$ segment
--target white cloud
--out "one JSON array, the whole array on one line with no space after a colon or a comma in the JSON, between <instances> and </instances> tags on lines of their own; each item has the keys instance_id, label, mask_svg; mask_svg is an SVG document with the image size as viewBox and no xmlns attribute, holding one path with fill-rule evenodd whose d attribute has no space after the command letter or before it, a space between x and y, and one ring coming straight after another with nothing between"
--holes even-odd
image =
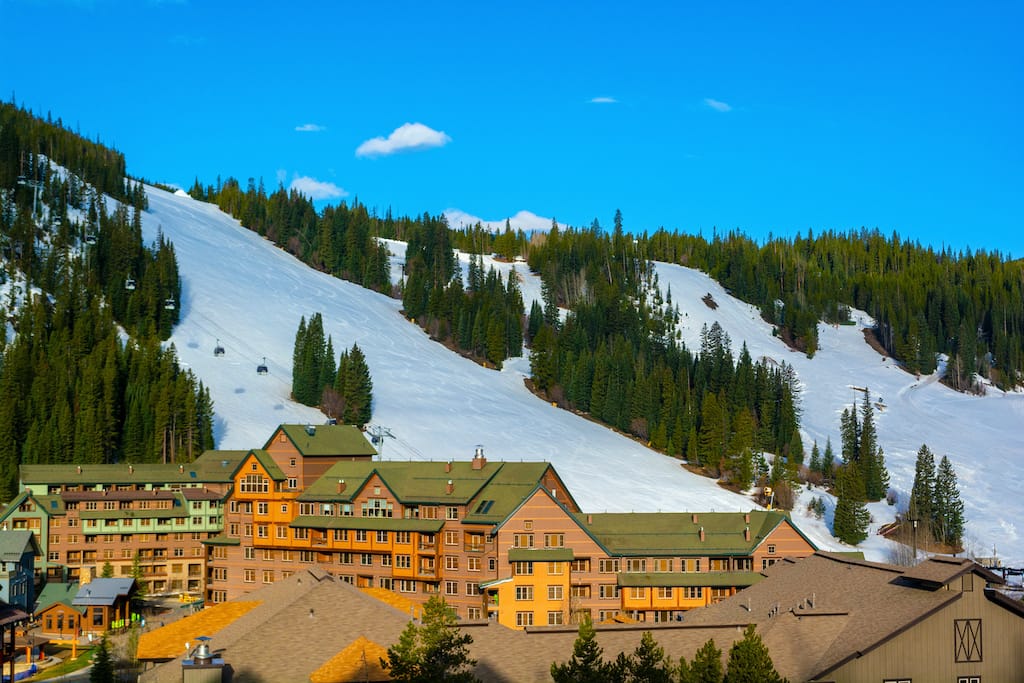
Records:
<instances>
[{"instance_id":1,"label":"white cloud","mask_svg":"<svg viewBox=\"0 0 1024 683\"><path fill-rule=\"evenodd\" d=\"M348 196L347 191L331 182L321 181L305 176L296 176L291 182L289 186L289 190L296 190L314 200L336 199Z\"/></svg>"},{"instance_id":2,"label":"white cloud","mask_svg":"<svg viewBox=\"0 0 1024 683\"><path fill-rule=\"evenodd\" d=\"M307 123L302 125L295 127L295 131L302 132L320 132L326 130L326 127L317 124L311 123Z\"/></svg>"},{"instance_id":3,"label":"white cloud","mask_svg":"<svg viewBox=\"0 0 1024 683\"><path fill-rule=\"evenodd\" d=\"M705 98L704 103L706 106L719 112L728 112L732 110L732 108L728 103L711 98Z\"/></svg>"},{"instance_id":4,"label":"white cloud","mask_svg":"<svg viewBox=\"0 0 1024 683\"><path fill-rule=\"evenodd\" d=\"M436 131L420 123L405 123L390 134L387 138L377 137L367 140L360 145L355 152L356 156L385 156L401 151L423 149L443 146L453 139L442 131Z\"/></svg>"},{"instance_id":5,"label":"white cloud","mask_svg":"<svg viewBox=\"0 0 1024 683\"><path fill-rule=\"evenodd\" d=\"M457 228L464 226L472 226L479 223L486 229L493 231L504 231L506 219L488 221L454 208L448 208L443 213L450 227ZM522 210L507 219L513 230L520 229L526 232L535 231L546 231L551 229L552 219L539 216L529 211ZM565 228L563 224L559 223L559 228Z\"/></svg>"},{"instance_id":6,"label":"white cloud","mask_svg":"<svg viewBox=\"0 0 1024 683\"><path fill-rule=\"evenodd\" d=\"M602 104L613 104L618 103L618 99L611 97L595 97L591 99L590 98L589 103Z\"/></svg>"}]
</instances>

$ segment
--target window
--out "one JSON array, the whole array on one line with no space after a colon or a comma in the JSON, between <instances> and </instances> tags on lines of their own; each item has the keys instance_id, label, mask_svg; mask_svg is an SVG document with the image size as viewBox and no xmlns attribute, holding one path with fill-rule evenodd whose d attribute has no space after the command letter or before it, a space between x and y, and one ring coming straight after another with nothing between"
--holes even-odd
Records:
<instances>
[{"instance_id":1,"label":"window","mask_svg":"<svg viewBox=\"0 0 1024 683\"><path fill-rule=\"evenodd\" d=\"M533 538L533 534L514 534L513 539L513 548L532 548L534 544Z\"/></svg>"},{"instance_id":2,"label":"window","mask_svg":"<svg viewBox=\"0 0 1024 683\"><path fill-rule=\"evenodd\" d=\"M292 551L290 550L281 550L281 558L282 562L292 562L293 558Z\"/></svg>"},{"instance_id":3,"label":"window","mask_svg":"<svg viewBox=\"0 0 1024 683\"><path fill-rule=\"evenodd\" d=\"M533 563L529 562L514 562L513 565L513 573L516 575L533 575Z\"/></svg>"},{"instance_id":4,"label":"window","mask_svg":"<svg viewBox=\"0 0 1024 683\"><path fill-rule=\"evenodd\" d=\"M492 572L496 570L497 562L496 558L492 557L488 559L488 569Z\"/></svg>"},{"instance_id":5,"label":"window","mask_svg":"<svg viewBox=\"0 0 1024 683\"><path fill-rule=\"evenodd\" d=\"M383 498L372 498L361 504L361 513L363 517L384 517L389 518L393 516L393 503Z\"/></svg>"},{"instance_id":6,"label":"window","mask_svg":"<svg viewBox=\"0 0 1024 683\"><path fill-rule=\"evenodd\" d=\"M549 611L547 614L547 621L548 625L562 625L564 622L563 612L559 611Z\"/></svg>"},{"instance_id":7,"label":"window","mask_svg":"<svg viewBox=\"0 0 1024 683\"><path fill-rule=\"evenodd\" d=\"M683 587L683 597L686 599L703 599L703 587Z\"/></svg>"},{"instance_id":8,"label":"window","mask_svg":"<svg viewBox=\"0 0 1024 683\"><path fill-rule=\"evenodd\" d=\"M466 582L465 586L466 596L477 596L481 595L480 584L475 582Z\"/></svg>"},{"instance_id":9,"label":"window","mask_svg":"<svg viewBox=\"0 0 1024 683\"><path fill-rule=\"evenodd\" d=\"M658 599L666 600L670 600L674 598L674 591L673 587L658 587L657 591L657 595Z\"/></svg>"},{"instance_id":10,"label":"window","mask_svg":"<svg viewBox=\"0 0 1024 683\"><path fill-rule=\"evenodd\" d=\"M574 598L591 598L591 589L590 585L583 584L581 585L572 585L570 589L570 595Z\"/></svg>"},{"instance_id":11,"label":"window","mask_svg":"<svg viewBox=\"0 0 1024 683\"><path fill-rule=\"evenodd\" d=\"M549 585L547 588L548 596L548 600L563 600L563 586L559 585Z\"/></svg>"},{"instance_id":12,"label":"window","mask_svg":"<svg viewBox=\"0 0 1024 683\"><path fill-rule=\"evenodd\" d=\"M777 560L774 558L762 558L761 563L761 569L763 570L775 564Z\"/></svg>"},{"instance_id":13,"label":"window","mask_svg":"<svg viewBox=\"0 0 1024 683\"><path fill-rule=\"evenodd\" d=\"M315 503L299 503L299 515L313 515L314 513Z\"/></svg>"},{"instance_id":14,"label":"window","mask_svg":"<svg viewBox=\"0 0 1024 683\"><path fill-rule=\"evenodd\" d=\"M424 519L437 519L437 510L436 506L423 506L419 508L420 517Z\"/></svg>"},{"instance_id":15,"label":"window","mask_svg":"<svg viewBox=\"0 0 1024 683\"><path fill-rule=\"evenodd\" d=\"M392 567L392 556L388 554L380 556L381 562L381 566L386 567Z\"/></svg>"},{"instance_id":16,"label":"window","mask_svg":"<svg viewBox=\"0 0 1024 683\"><path fill-rule=\"evenodd\" d=\"M347 552L343 552L338 554L338 562L341 564L349 565L353 564L353 553Z\"/></svg>"},{"instance_id":17,"label":"window","mask_svg":"<svg viewBox=\"0 0 1024 683\"><path fill-rule=\"evenodd\" d=\"M518 601L523 601L532 600L534 594L532 585L516 586L515 599Z\"/></svg>"},{"instance_id":18,"label":"window","mask_svg":"<svg viewBox=\"0 0 1024 683\"><path fill-rule=\"evenodd\" d=\"M246 583L255 583L255 569L243 569L244 581Z\"/></svg>"},{"instance_id":19,"label":"window","mask_svg":"<svg viewBox=\"0 0 1024 683\"><path fill-rule=\"evenodd\" d=\"M477 572L481 570L481 558L477 557L469 557L467 560L467 570L473 572Z\"/></svg>"},{"instance_id":20,"label":"window","mask_svg":"<svg viewBox=\"0 0 1024 683\"><path fill-rule=\"evenodd\" d=\"M263 549L262 556L263 561L274 561L274 550L267 548Z\"/></svg>"},{"instance_id":21,"label":"window","mask_svg":"<svg viewBox=\"0 0 1024 683\"><path fill-rule=\"evenodd\" d=\"M305 563L311 563L315 562L315 553L312 551L307 551L303 550L305 551L300 551L299 561Z\"/></svg>"},{"instance_id":22,"label":"window","mask_svg":"<svg viewBox=\"0 0 1024 683\"><path fill-rule=\"evenodd\" d=\"M333 540L337 542L348 542L349 538L348 530L340 529L334 529L333 532Z\"/></svg>"},{"instance_id":23,"label":"window","mask_svg":"<svg viewBox=\"0 0 1024 683\"><path fill-rule=\"evenodd\" d=\"M882 683L912 683L912 679L906 678L907 679L901 678L897 679L885 679ZM958 683L964 682L971 680L967 677L958 677Z\"/></svg>"},{"instance_id":24,"label":"window","mask_svg":"<svg viewBox=\"0 0 1024 683\"><path fill-rule=\"evenodd\" d=\"M268 538L268 526L264 524L258 524L257 527L257 534L258 538Z\"/></svg>"},{"instance_id":25,"label":"window","mask_svg":"<svg viewBox=\"0 0 1024 683\"><path fill-rule=\"evenodd\" d=\"M388 543L389 532L381 530L376 531L376 542L382 544Z\"/></svg>"},{"instance_id":26,"label":"window","mask_svg":"<svg viewBox=\"0 0 1024 683\"><path fill-rule=\"evenodd\" d=\"M603 584L599 586L599 598L604 599L618 599L620 595L620 590L618 586L613 584Z\"/></svg>"},{"instance_id":27,"label":"window","mask_svg":"<svg viewBox=\"0 0 1024 683\"><path fill-rule=\"evenodd\" d=\"M244 524L243 529L243 533L245 537L252 537L253 533L253 524Z\"/></svg>"},{"instance_id":28,"label":"window","mask_svg":"<svg viewBox=\"0 0 1024 683\"><path fill-rule=\"evenodd\" d=\"M776 546L773 544L769 544L767 547L767 553L770 554L775 554L776 552Z\"/></svg>"},{"instance_id":29,"label":"window","mask_svg":"<svg viewBox=\"0 0 1024 683\"><path fill-rule=\"evenodd\" d=\"M572 572L590 572L590 558L583 558L581 559L576 559L571 562L570 568Z\"/></svg>"},{"instance_id":30,"label":"window","mask_svg":"<svg viewBox=\"0 0 1024 683\"><path fill-rule=\"evenodd\" d=\"M458 594L458 587L459 585L457 581L445 581L445 594L454 596Z\"/></svg>"},{"instance_id":31,"label":"window","mask_svg":"<svg viewBox=\"0 0 1024 683\"><path fill-rule=\"evenodd\" d=\"M277 539L281 539L283 540L287 539L288 527L281 525L275 525L275 535Z\"/></svg>"},{"instance_id":32,"label":"window","mask_svg":"<svg viewBox=\"0 0 1024 683\"><path fill-rule=\"evenodd\" d=\"M468 607L467 610L467 619L472 620L478 620L482 619L482 609L479 607Z\"/></svg>"},{"instance_id":33,"label":"window","mask_svg":"<svg viewBox=\"0 0 1024 683\"><path fill-rule=\"evenodd\" d=\"M291 477L287 479L287 488L290 490L294 490L298 488L297 482L297 478Z\"/></svg>"},{"instance_id":34,"label":"window","mask_svg":"<svg viewBox=\"0 0 1024 683\"><path fill-rule=\"evenodd\" d=\"M280 511L282 515L286 515L289 511L289 507L287 503L285 503L280 505Z\"/></svg>"},{"instance_id":35,"label":"window","mask_svg":"<svg viewBox=\"0 0 1024 683\"><path fill-rule=\"evenodd\" d=\"M176 557L183 557L184 555L184 549L185 548L177 547L173 549L173 556Z\"/></svg>"},{"instance_id":36,"label":"window","mask_svg":"<svg viewBox=\"0 0 1024 683\"><path fill-rule=\"evenodd\" d=\"M560 533L546 533L544 536L544 543L546 548L559 548L564 546L564 534Z\"/></svg>"},{"instance_id":37,"label":"window","mask_svg":"<svg viewBox=\"0 0 1024 683\"><path fill-rule=\"evenodd\" d=\"M399 580L399 592L408 593L416 593L416 582L412 580Z\"/></svg>"},{"instance_id":38,"label":"window","mask_svg":"<svg viewBox=\"0 0 1024 683\"><path fill-rule=\"evenodd\" d=\"M981 683L981 676L958 676L957 683ZM907 679L906 683L911 683L909 679Z\"/></svg>"},{"instance_id":39,"label":"window","mask_svg":"<svg viewBox=\"0 0 1024 683\"><path fill-rule=\"evenodd\" d=\"M373 555L369 553L361 553L360 560L360 564L363 566L373 566Z\"/></svg>"},{"instance_id":40,"label":"window","mask_svg":"<svg viewBox=\"0 0 1024 683\"><path fill-rule=\"evenodd\" d=\"M407 544L411 543L411 533L407 531L396 531L395 534L395 544Z\"/></svg>"},{"instance_id":41,"label":"window","mask_svg":"<svg viewBox=\"0 0 1024 683\"><path fill-rule=\"evenodd\" d=\"M445 545L458 545L459 541L459 531L445 531L444 541Z\"/></svg>"},{"instance_id":42,"label":"window","mask_svg":"<svg viewBox=\"0 0 1024 683\"><path fill-rule=\"evenodd\" d=\"M293 536L294 540L309 540L309 528L293 528Z\"/></svg>"},{"instance_id":43,"label":"window","mask_svg":"<svg viewBox=\"0 0 1024 683\"><path fill-rule=\"evenodd\" d=\"M533 625L533 612L516 612L516 625L520 627L525 627Z\"/></svg>"},{"instance_id":44,"label":"window","mask_svg":"<svg viewBox=\"0 0 1024 683\"><path fill-rule=\"evenodd\" d=\"M268 514L268 502L257 502L257 514L264 515Z\"/></svg>"},{"instance_id":45,"label":"window","mask_svg":"<svg viewBox=\"0 0 1024 683\"><path fill-rule=\"evenodd\" d=\"M248 547L244 547L243 550L244 559L249 560L255 559L255 548L250 546Z\"/></svg>"},{"instance_id":46,"label":"window","mask_svg":"<svg viewBox=\"0 0 1024 683\"><path fill-rule=\"evenodd\" d=\"M240 492L245 493L269 493L269 479L258 474L247 474L242 480L240 486ZM252 467L255 469L255 462Z\"/></svg>"},{"instance_id":47,"label":"window","mask_svg":"<svg viewBox=\"0 0 1024 683\"><path fill-rule=\"evenodd\" d=\"M564 572L564 563L560 562L548 562L547 565L548 569L547 571L548 575L562 575Z\"/></svg>"},{"instance_id":48,"label":"window","mask_svg":"<svg viewBox=\"0 0 1024 683\"><path fill-rule=\"evenodd\" d=\"M447 506L446 511L446 519L453 521L459 519L459 508L456 506Z\"/></svg>"},{"instance_id":49,"label":"window","mask_svg":"<svg viewBox=\"0 0 1024 683\"><path fill-rule=\"evenodd\" d=\"M263 570L263 584L270 584L274 582L274 574L273 570Z\"/></svg>"},{"instance_id":50,"label":"window","mask_svg":"<svg viewBox=\"0 0 1024 683\"><path fill-rule=\"evenodd\" d=\"M365 543L367 540L367 530L356 530L355 539L356 543Z\"/></svg>"},{"instance_id":51,"label":"window","mask_svg":"<svg viewBox=\"0 0 1024 683\"><path fill-rule=\"evenodd\" d=\"M642 600L646 599L647 591L646 587L631 587L629 597L635 600Z\"/></svg>"},{"instance_id":52,"label":"window","mask_svg":"<svg viewBox=\"0 0 1024 683\"><path fill-rule=\"evenodd\" d=\"M446 555L445 558L445 566L446 570L458 570L459 566L459 560L458 556L452 555Z\"/></svg>"},{"instance_id":53,"label":"window","mask_svg":"<svg viewBox=\"0 0 1024 683\"><path fill-rule=\"evenodd\" d=\"M982 619L954 619L954 651L956 663L965 663L982 662Z\"/></svg>"},{"instance_id":54,"label":"window","mask_svg":"<svg viewBox=\"0 0 1024 683\"><path fill-rule=\"evenodd\" d=\"M395 555L395 567L401 569L407 569L411 568L411 556L406 554Z\"/></svg>"},{"instance_id":55,"label":"window","mask_svg":"<svg viewBox=\"0 0 1024 683\"><path fill-rule=\"evenodd\" d=\"M636 572L641 573L646 571L646 559L640 558L631 558L626 560L626 572Z\"/></svg>"},{"instance_id":56,"label":"window","mask_svg":"<svg viewBox=\"0 0 1024 683\"><path fill-rule=\"evenodd\" d=\"M599 562L599 569L600 573L617 573L619 570L619 559L601 559Z\"/></svg>"},{"instance_id":57,"label":"window","mask_svg":"<svg viewBox=\"0 0 1024 683\"><path fill-rule=\"evenodd\" d=\"M652 561L652 568L654 572L673 572L673 562L671 558L657 558Z\"/></svg>"},{"instance_id":58,"label":"window","mask_svg":"<svg viewBox=\"0 0 1024 683\"><path fill-rule=\"evenodd\" d=\"M528 531L529 531L533 530L533 526L534 526L533 520L524 520L523 524L523 528Z\"/></svg>"},{"instance_id":59,"label":"window","mask_svg":"<svg viewBox=\"0 0 1024 683\"><path fill-rule=\"evenodd\" d=\"M293 457L289 459L289 466L291 467L295 467L296 465L296 458Z\"/></svg>"}]
</instances>

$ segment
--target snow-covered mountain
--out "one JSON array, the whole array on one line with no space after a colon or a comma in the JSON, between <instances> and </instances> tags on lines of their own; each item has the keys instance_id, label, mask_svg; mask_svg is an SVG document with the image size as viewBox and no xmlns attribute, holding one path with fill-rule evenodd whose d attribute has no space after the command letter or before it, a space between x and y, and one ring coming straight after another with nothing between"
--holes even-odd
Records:
<instances>
[{"instance_id":1,"label":"snow-covered mountain","mask_svg":"<svg viewBox=\"0 0 1024 683\"><path fill-rule=\"evenodd\" d=\"M471 457L475 445L482 445L490 459L547 460L555 465L582 509L595 511L744 510L755 506L749 498L723 490L714 481L685 472L678 461L654 452L635 441L541 401L526 390L527 359L511 359L500 372L485 369L443 348L399 314L400 302L310 269L211 205L148 187L150 209L142 219L147 242L161 230L174 243L182 277L181 320L172 337L183 365L192 369L211 390L217 416L215 435L218 449L258 448L278 423L323 422L323 414L289 400L292 349L300 318L320 311L337 352L356 343L364 350L374 382L374 425L387 428L394 437L384 439L382 458L447 460ZM994 544L1003 558L1018 563L1024 559L1024 548L1015 524L1024 509L1018 490L1024 471L1013 466L1021 441L1017 434L1024 409L1024 396L991 390L986 398L956 394L929 377L918 380L866 346L861 328L870 322L863 314L855 327L822 327L820 351L812 361L785 348L753 308L730 297L721 286L697 271L658 263L659 278L683 313L681 328L686 344L696 346L702 325L718 321L731 337L736 352L745 339L752 355L794 365L802 381L803 431L806 446L830 436L838 451L840 412L862 396L850 386L866 386L884 407L874 415L895 488L905 496L912 482L916 450L925 442L939 456L947 453L957 469L966 506L968 551L990 556ZM794 513L800 526L823 548L840 548L822 522L806 517L801 505ZM539 281L520 264L493 263L503 271L518 270L526 302L540 296ZM887 560L887 543L874 535L861 546L871 559ZM872 505L876 526L891 519L895 509L883 503ZM720 306L713 311L700 300L709 291ZM258 375L255 367L265 359L270 374ZM212 353L218 339L227 354L217 357ZM401 244L391 249L402 257Z\"/></svg>"}]
</instances>

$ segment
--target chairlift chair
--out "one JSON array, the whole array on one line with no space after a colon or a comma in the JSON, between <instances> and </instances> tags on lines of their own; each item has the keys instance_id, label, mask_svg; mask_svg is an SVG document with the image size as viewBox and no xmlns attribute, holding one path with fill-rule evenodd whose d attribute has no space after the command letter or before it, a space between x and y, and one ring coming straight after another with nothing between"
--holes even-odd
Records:
<instances>
[{"instance_id":1,"label":"chairlift chair","mask_svg":"<svg viewBox=\"0 0 1024 683\"><path fill-rule=\"evenodd\" d=\"M257 374L261 375L265 375L269 372L266 361L264 356L261 363L257 365Z\"/></svg>"},{"instance_id":2,"label":"chairlift chair","mask_svg":"<svg viewBox=\"0 0 1024 683\"><path fill-rule=\"evenodd\" d=\"M125 290L130 291L134 291L136 288L136 281L132 278L126 278L124 284Z\"/></svg>"},{"instance_id":3,"label":"chairlift chair","mask_svg":"<svg viewBox=\"0 0 1024 683\"><path fill-rule=\"evenodd\" d=\"M90 232L86 234L85 243L90 246L95 246L97 243L97 238L95 233Z\"/></svg>"},{"instance_id":4,"label":"chairlift chair","mask_svg":"<svg viewBox=\"0 0 1024 683\"><path fill-rule=\"evenodd\" d=\"M217 357L223 356L225 353L224 347L220 344L219 339L217 339L214 350L214 355Z\"/></svg>"},{"instance_id":5,"label":"chairlift chair","mask_svg":"<svg viewBox=\"0 0 1024 683\"><path fill-rule=\"evenodd\" d=\"M170 298L165 299L164 305L164 309L169 310L173 310L177 307L174 298Z\"/></svg>"}]
</instances>

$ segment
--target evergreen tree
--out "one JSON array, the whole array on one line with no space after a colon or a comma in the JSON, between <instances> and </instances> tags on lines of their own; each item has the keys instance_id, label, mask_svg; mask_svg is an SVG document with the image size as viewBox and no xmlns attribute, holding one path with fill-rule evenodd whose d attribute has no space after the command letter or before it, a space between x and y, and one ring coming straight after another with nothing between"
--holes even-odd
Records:
<instances>
[{"instance_id":1,"label":"evergreen tree","mask_svg":"<svg viewBox=\"0 0 1024 683\"><path fill-rule=\"evenodd\" d=\"M455 613L440 596L433 596L424 604L420 626L412 620L403 631L398 642L387 650L387 659L381 658L381 666L390 673L391 680L409 683L433 683L441 681L450 681L454 683L473 683L479 680L471 671L477 662L469 657L468 646L473 642L473 638L459 630Z\"/></svg>"},{"instance_id":2,"label":"evergreen tree","mask_svg":"<svg viewBox=\"0 0 1024 683\"><path fill-rule=\"evenodd\" d=\"M959 493L956 474L948 457L943 455L939 465L935 483L934 509L935 525L935 536L944 544L958 548L961 544L964 524L964 506Z\"/></svg>"},{"instance_id":3,"label":"evergreen tree","mask_svg":"<svg viewBox=\"0 0 1024 683\"><path fill-rule=\"evenodd\" d=\"M356 343L339 361L339 372L337 385L341 387L341 393L344 403L344 412L342 417L343 423L363 426L369 422L372 416L372 406L373 398L372 393L373 385L368 366L362 351Z\"/></svg>"},{"instance_id":4,"label":"evergreen tree","mask_svg":"<svg viewBox=\"0 0 1024 683\"><path fill-rule=\"evenodd\" d=\"M625 683L674 683L674 668L670 660L665 654L664 648L658 645L650 631L645 631L642 635L640 643L625 666Z\"/></svg>"},{"instance_id":5,"label":"evergreen tree","mask_svg":"<svg viewBox=\"0 0 1024 683\"><path fill-rule=\"evenodd\" d=\"M865 539L867 535L867 529L870 522L870 515L864 502L865 497L862 479L855 463L848 463L839 468L837 479L838 498L835 509L833 525L833 536L848 544L856 545Z\"/></svg>"},{"instance_id":6,"label":"evergreen tree","mask_svg":"<svg viewBox=\"0 0 1024 683\"><path fill-rule=\"evenodd\" d=\"M813 442L810 461L808 468L812 473L823 474L822 460L817 441Z\"/></svg>"},{"instance_id":7,"label":"evergreen tree","mask_svg":"<svg viewBox=\"0 0 1024 683\"><path fill-rule=\"evenodd\" d=\"M734 643L730 651L724 683L781 683L784 679L777 673L767 648L755 630L755 626L751 624L745 629L743 639Z\"/></svg>"},{"instance_id":8,"label":"evergreen tree","mask_svg":"<svg viewBox=\"0 0 1024 683\"><path fill-rule=\"evenodd\" d=\"M603 650L596 641L596 634L591 620L588 616L579 624L578 637L574 643L572 656L565 664L553 663L551 667L551 677L555 683L606 683L613 674L614 665L603 660L602 655Z\"/></svg>"},{"instance_id":9,"label":"evergreen tree","mask_svg":"<svg viewBox=\"0 0 1024 683\"><path fill-rule=\"evenodd\" d=\"M114 683L116 680L113 660L111 655L109 643L105 635L102 636L99 644L93 656L93 662L89 674L89 679L90 683Z\"/></svg>"},{"instance_id":10,"label":"evergreen tree","mask_svg":"<svg viewBox=\"0 0 1024 683\"><path fill-rule=\"evenodd\" d=\"M910 498L908 513L910 519L917 520L931 530L935 514L933 503L935 498L936 478L934 456L926 444L922 444L918 452L915 467L915 475Z\"/></svg>"},{"instance_id":11,"label":"evergreen tree","mask_svg":"<svg viewBox=\"0 0 1024 683\"><path fill-rule=\"evenodd\" d=\"M689 682L694 683L723 683L722 651L716 647L713 639L709 639L695 654L689 669Z\"/></svg>"}]
</instances>

